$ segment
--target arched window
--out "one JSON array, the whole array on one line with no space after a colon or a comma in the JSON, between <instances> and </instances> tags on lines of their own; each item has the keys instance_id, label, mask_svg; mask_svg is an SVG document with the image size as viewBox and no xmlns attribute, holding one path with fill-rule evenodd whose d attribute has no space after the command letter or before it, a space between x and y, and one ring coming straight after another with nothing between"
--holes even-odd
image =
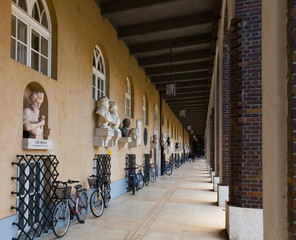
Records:
<instances>
[{"instance_id":1,"label":"arched window","mask_svg":"<svg viewBox=\"0 0 296 240\"><path fill-rule=\"evenodd\" d=\"M49 12L45 0L13 0L12 3L11 26L11 58L12 58L42 73L46 75L51 76L51 22Z\"/></svg>"},{"instance_id":2,"label":"arched window","mask_svg":"<svg viewBox=\"0 0 296 240\"><path fill-rule=\"evenodd\" d=\"M125 89L125 115L129 117L131 117L131 100L132 102L131 96L132 94L131 87L130 83L129 78L126 78Z\"/></svg>"},{"instance_id":3,"label":"arched window","mask_svg":"<svg viewBox=\"0 0 296 240\"><path fill-rule=\"evenodd\" d=\"M93 53L93 99L97 100L104 96L106 96L106 82L105 65L103 56L101 51L98 46L96 46Z\"/></svg>"},{"instance_id":4,"label":"arched window","mask_svg":"<svg viewBox=\"0 0 296 240\"><path fill-rule=\"evenodd\" d=\"M143 124L147 125L147 103L145 93L143 96Z\"/></svg>"}]
</instances>

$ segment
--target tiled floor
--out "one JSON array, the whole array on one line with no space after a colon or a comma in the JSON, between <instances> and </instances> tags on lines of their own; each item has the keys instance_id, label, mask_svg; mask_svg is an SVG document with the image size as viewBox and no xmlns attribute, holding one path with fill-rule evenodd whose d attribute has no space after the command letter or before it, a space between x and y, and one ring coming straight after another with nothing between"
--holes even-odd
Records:
<instances>
[{"instance_id":1,"label":"tiled floor","mask_svg":"<svg viewBox=\"0 0 296 240\"><path fill-rule=\"evenodd\" d=\"M210 180L204 159L199 159L194 162L189 162L179 168L174 170L172 176L166 176L158 177L156 183L150 185L139 191L134 195L127 193L111 201L109 207L106 208L101 218L94 218L91 213L87 217L85 224L78 224L77 221L71 223L69 230L64 239L70 240L79 239L91 240L95 239L110 240L122 240L126 239L139 240L204 240L227 239L225 229L225 212L223 208L217 206L217 193L213 192L213 185ZM54 235L50 234L41 240L50 240L55 239Z\"/></svg>"}]
</instances>

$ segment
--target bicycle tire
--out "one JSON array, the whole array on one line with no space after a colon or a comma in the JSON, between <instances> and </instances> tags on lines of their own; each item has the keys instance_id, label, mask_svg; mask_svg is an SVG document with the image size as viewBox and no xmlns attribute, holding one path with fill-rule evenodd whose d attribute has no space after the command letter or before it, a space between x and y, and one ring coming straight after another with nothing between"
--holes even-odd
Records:
<instances>
[{"instance_id":1,"label":"bicycle tire","mask_svg":"<svg viewBox=\"0 0 296 240\"><path fill-rule=\"evenodd\" d=\"M90 201L90 208L92 213L95 217L99 217L103 214L104 210L104 202L103 198L101 194L98 190L96 190L91 194Z\"/></svg>"},{"instance_id":2,"label":"bicycle tire","mask_svg":"<svg viewBox=\"0 0 296 240\"><path fill-rule=\"evenodd\" d=\"M81 191L78 195L78 197L76 205L77 220L81 223L85 223L84 222L87 216L88 208L88 200L87 195L85 191Z\"/></svg>"},{"instance_id":3,"label":"bicycle tire","mask_svg":"<svg viewBox=\"0 0 296 240\"><path fill-rule=\"evenodd\" d=\"M172 173L173 169L172 167L168 165L166 169L166 173L169 177Z\"/></svg>"},{"instance_id":4,"label":"bicycle tire","mask_svg":"<svg viewBox=\"0 0 296 240\"><path fill-rule=\"evenodd\" d=\"M144 186L144 178L142 174L141 173L137 173L137 176L139 189L142 189Z\"/></svg>"},{"instance_id":5,"label":"bicycle tire","mask_svg":"<svg viewBox=\"0 0 296 240\"><path fill-rule=\"evenodd\" d=\"M156 175L154 169L151 169L150 172L150 181L153 183L157 182L156 181Z\"/></svg>"},{"instance_id":6,"label":"bicycle tire","mask_svg":"<svg viewBox=\"0 0 296 240\"><path fill-rule=\"evenodd\" d=\"M132 192L132 195L136 194L135 193L135 184L134 177L131 175L129 178L129 182L130 188Z\"/></svg>"},{"instance_id":7,"label":"bicycle tire","mask_svg":"<svg viewBox=\"0 0 296 240\"><path fill-rule=\"evenodd\" d=\"M144 182L145 186L148 186L150 181L149 178L150 180L150 172L146 172L144 175Z\"/></svg>"},{"instance_id":8,"label":"bicycle tire","mask_svg":"<svg viewBox=\"0 0 296 240\"><path fill-rule=\"evenodd\" d=\"M104 190L102 191L104 200L104 205L106 209L108 207L110 202L111 196L110 197L111 188L109 184L105 185L104 186Z\"/></svg>"},{"instance_id":9,"label":"bicycle tire","mask_svg":"<svg viewBox=\"0 0 296 240\"><path fill-rule=\"evenodd\" d=\"M63 200L60 200L55 206L53 211L52 220L52 225L53 231L56 237L59 238L63 237L67 232L69 228L70 222L70 210L68 204L68 202Z\"/></svg>"}]
</instances>

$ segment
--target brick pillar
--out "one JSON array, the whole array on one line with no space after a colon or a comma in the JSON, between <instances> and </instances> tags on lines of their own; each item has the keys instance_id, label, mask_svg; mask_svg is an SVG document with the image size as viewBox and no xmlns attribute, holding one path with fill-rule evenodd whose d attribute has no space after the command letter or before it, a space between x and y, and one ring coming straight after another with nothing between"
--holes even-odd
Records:
<instances>
[{"instance_id":1,"label":"brick pillar","mask_svg":"<svg viewBox=\"0 0 296 240\"><path fill-rule=\"evenodd\" d=\"M214 157L215 159L214 154L214 109L212 109L210 117L210 165L212 168L213 171L215 166L214 161Z\"/></svg>"},{"instance_id":2,"label":"brick pillar","mask_svg":"<svg viewBox=\"0 0 296 240\"><path fill-rule=\"evenodd\" d=\"M261 0L236 0L236 18L232 20L230 32L230 95L230 146L229 157L230 161L229 198L229 205L239 207L261 209L263 205L262 170L262 103L261 62L262 57L261 54L261 17L262 13L261 9L262 5Z\"/></svg>"},{"instance_id":3,"label":"brick pillar","mask_svg":"<svg viewBox=\"0 0 296 240\"><path fill-rule=\"evenodd\" d=\"M289 239L296 239L296 179L296 126L296 63L296 4L296 0L288 0L288 34L287 38L288 60L288 110L288 173L288 225Z\"/></svg>"},{"instance_id":4,"label":"brick pillar","mask_svg":"<svg viewBox=\"0 0 296 240\"><path fill-rule=\"evenodd\" d=\"M228 164L229 156L228 158L229 150L228 146L229 144L229 40L228 23L228 19L227 6L226 9L224 21L224 26L223 49L223 94L222 99L223 103L223 107L222 111L223 115L223 153L222 166L221 166L223 170L222 173L221 185L228 185L229 183L229 173Z\"/></svg>"},{"instance_id":5,"label":"brick pillar","mask_svg":"<svg viewBox=\"0 0 296 240\"><path fill-rule=\"evenodd\" d=\"M219 108L220 110L219 103L219 84L219 63L217 69L217 74L216 91L216 115L215 122L216 128L215 126L216 136L215 135L216 142L216 146L215 150L216 150L215 154L216 158L215 172L217 177L219 176Z\"/></svg>"}]
</instances>

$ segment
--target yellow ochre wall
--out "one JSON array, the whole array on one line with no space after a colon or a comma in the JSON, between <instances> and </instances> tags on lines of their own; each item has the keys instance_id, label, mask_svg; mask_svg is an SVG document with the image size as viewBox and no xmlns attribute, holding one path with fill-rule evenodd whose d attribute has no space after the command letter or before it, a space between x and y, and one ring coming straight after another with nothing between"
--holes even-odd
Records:
<instances>
[{"instance_id":1,"label":"yellow ochre wall","mask_svg":"<svg viewBox=\"0 0 296 240\"><path fill-rule=\"evenodd\" d=\"M1 155L0 166L1 171L0 178L1 185L0 210L0 219L15 214L9 207L16 204L16 196L9 193L16 189L16 182L9 179L17 174L17 166L12 166L11 162L16 161L16 154L55 154L60 162L58 169L61 180L73 179L81 181L82 185L87 187L87 177L93 173L93 160L94 154L112 152L112 158L111 163L112 167L111 178L112 182L124 179L125 155L133 153L137 155L137 161L141 164L144 153L150 153L150 142L154 129L154 108L156 103L160 117L159 94L144 73L143 69L139 67L134 57L130 56L128 49L122 41L117 38L117 34L109 22L100 15L100 10L94 0L46 0L55 10L57 30L57 69L56 80L48 77L10 58L11 1L0 1L0 41L1 45L0 58L1 87L0 92L1 99L0 104L1 111L0 148ZM148 104L148 125L143 125L143 130L147 126L148 134L148 143L145 147L142 141L142 147L121 149L117 146L112 148L93 147L93 131L96 121L96 116L94 112L96 104L92 97L92 64L93 50L97 44L100 48L104 55L109 83L109 90L107 94L109 99L116 102L121 120L127 117L124 114L125 80L128 76L132 82L134 93L134 118L131 118L131 128L136 127L136 119L142 120L142 104L143 94L147 94ZM40 84L46 92L48 100L48 125L51 130L50 138L53 142L53 150L22 150L22 138L23 98L25 89L28 84L35 81ZM179 132L179 141L182 141L182 125L173 114L166 104L163 104L165 122L163 131L166 131L166 120L168 117ZM189 143L189 136L185 130L185 139Z\"/></svg>"}]
</instances>

